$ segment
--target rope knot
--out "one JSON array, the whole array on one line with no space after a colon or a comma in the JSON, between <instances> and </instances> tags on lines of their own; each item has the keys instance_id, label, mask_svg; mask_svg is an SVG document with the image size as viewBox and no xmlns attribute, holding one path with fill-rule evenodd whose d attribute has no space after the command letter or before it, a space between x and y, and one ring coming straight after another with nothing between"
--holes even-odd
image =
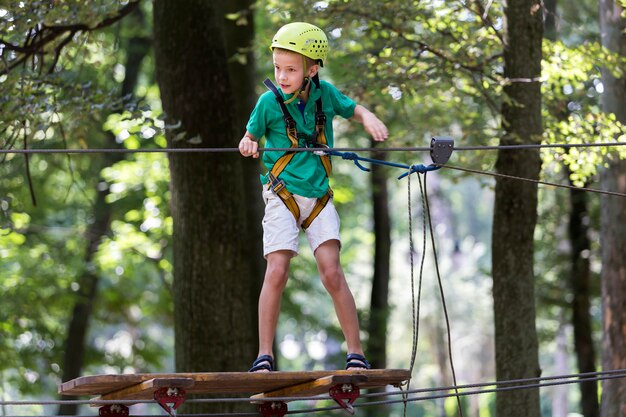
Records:
<instances>
[{"instance_id":1,"label":"rope knot","mask_svg":"<svg viewBox=\"0 0 626 417\"><path fill-rule=\"evenodd\" d=\"M412 165L411 165L409 170L409 174L417 172L418 173L422 174L427 172L428 170L426 166L422 164L414 164Z\"/></svg>"},{"instance_id":2,"label":"rope knot","mask_svg":"<svg viewBox=\"0 0 626 417\"><path fill-rule=\"evenodd\" d=\"M426 166L422 164L414 164L409 167L408 171L399 176L398 179L401 179L414 173L425 174L426 172L433 171L437 170L441 168L441 166L432 164L427 166Z\"/></svg>"}]
</instances>

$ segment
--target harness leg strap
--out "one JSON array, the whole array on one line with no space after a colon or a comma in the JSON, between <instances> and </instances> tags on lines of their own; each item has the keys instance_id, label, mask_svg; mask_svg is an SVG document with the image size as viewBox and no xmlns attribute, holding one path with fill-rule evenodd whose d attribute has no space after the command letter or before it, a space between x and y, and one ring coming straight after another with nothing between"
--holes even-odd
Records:
<instances>
[{"instance_id":1,"label":"harness leg strap","mask_svg":"<svg viewBox=\"0 0 626 417\"><path fill-rule=\"evenodd\" d=\"M278 196L288 209L293 215L297 223L300 217L300 210L294 197L292 193L288 191L285 184L283 180L277 178L272 174L270 172L269 179L269 186L272 191Z\"/></svg>"},{"instance_id":2,"label":"harness leg strap","mask_svg":"<svg viewBox=\"0 0 626 417\"><path fill-rule=\"evenodd\" d=\"M322 197L317 199L317 201L312 211L309 216L305 219L301 225L302 229L306 230L310 225L316 217L317 217L327 204L330 199L332 198L333 194L332 190L329 188L326 194Z\"/></svg>"}]
</instances>

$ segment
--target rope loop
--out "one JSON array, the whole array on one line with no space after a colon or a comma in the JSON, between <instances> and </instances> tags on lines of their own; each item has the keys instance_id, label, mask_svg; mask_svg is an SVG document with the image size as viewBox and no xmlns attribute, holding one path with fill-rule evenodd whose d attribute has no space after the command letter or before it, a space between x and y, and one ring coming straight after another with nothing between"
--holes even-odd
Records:
<instances>
[{"instance_id":1,"label":"rope loop","mask_svg":"<svg viewBox=\"0 0 626 417\"><path fill-rule=\"evenodd\" d=\"M363 171L369 172L371 171L369 168L365 167L359 163L360 158L356 153L352 152L346 152L341 155L343 160L352 160L357 167Z\"/></svg>"}]
</instances>

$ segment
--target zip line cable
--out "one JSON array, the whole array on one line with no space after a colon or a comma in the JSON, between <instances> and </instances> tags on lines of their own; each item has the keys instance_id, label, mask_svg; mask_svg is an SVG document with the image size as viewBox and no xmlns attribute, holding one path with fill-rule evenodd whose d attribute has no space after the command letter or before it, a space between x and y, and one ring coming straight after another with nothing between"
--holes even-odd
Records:
<instances>
[{"instance_id":1,"label":"zip line cable","mask_svg":"<svg viewBox=\"0 0 626 417\"><path fill-rule=\"evenodd\" d=\"M328 148L327 154L331 156L339 156L346 160L352 160L361 170L368 171L370 170L362 166L358 161L386 165L410 170L397 179L400 179L415 172L423 173L430 170L435 170L443 167L466 172L532 182L538 184L561 188L570 189L626 198L626 194L617 192L560 184L488 171L460 167L436 162L428 166L420 165L409 165L361 157L351 152L364 151L392 152L396 151L413 152L432 152L432 147L360 148ZM219 153L239 152L239 148L156 148L150 149L101 148L93 149L0 149L0 154L89 154L112 153ZM564 148L601 147L624 146L626 142L609 142L611 143L553 144L530 144L485 146L453 147L454 151L500 150L504 149L513 150L544 148ZM324 152L317 148L259 148L259 152L277 151L292 152Z\"/></svg>"},{"instance_id":2,"label":"zip line cable","mask_svg":"<svg viewBox=\"0 0 626 417\"><path fill-rule=\"evenodd\" d=\"M83 149L71 148L67 149L53 148L45 148L39 149L35 148L23 149L0 149L0 154L64 154L68 153L72 154L117 153L129 154L136 153L222 153L239 152L239 148L233 147L217 147L195 148L139 148L135 149L119 148L87 148ZM557 144L529 144L507 145L495 145L455 147L454 151L478 151L501 150L537 149L550 148L584 148L625 146L626 142L604 142L602 143L587 143L569 144L565 143ZM397 152L428 152L432 149L428 147L345 147L331 149L341 151L364 152L368 151ZM281 151L300 152L319 152L320 148L258 148L259 152Z\"/></svg>"},{"instance_id":3,"label":"zip line cable","mask_svg":"<svg viewBox=\"0 0 626 417\"><path fill-rule=\"evenodd\" d=\"M579 187L568 185L549 182L522 177L498 173L490 171L479 170L454 166L446 164L434 164L443 168L447 168L466 172L491 176L523 181L532 182L537 184L555 187L582 191L626 198L626 193L615 192L611 191L594 189L593 188Z\"/></svg>"},{"instance_id":4,"label":"zip line cable","mask_svg":"<svg viewBox=\"0 0 626 417\"><path fill-rule=\"evenodd\" d=\"M500 150L538 149L555 148L563 148L567 149L572 148L601 147L624 146L626 142L607 142L603 143L591 143L569 144L528 144L506 145L495 145L455 147L454 151L467 151Z\"/></svg>"},{"instance_id":5,"label":"zip line cable","mask_svg":"<svg viewBox=\"0 0 626 417\"><path fill-rule=\"evenodd\" d=\"M528 389L597 381L626 378L626 369L613 370L572 374L499 381L432 388L417 389L409 391L408 394L418 394L434 393L443 391L471 389L472 390L456 393L446 393L411 397L407 401L413 402L431 400L456 396L468 396L524 389ZM60 400L38 401L0 401L0 406L54 405L65 404L134 404L143 403L156 404L156 400L92 400ZM225 402L251 402L250 397L234 398L190 399L186 402L206 403ZM331 396L317 396L313 397L279 397L260 399L254 401L263 401L330 400ZM198 414L182 414L177 413L177 417L208 416L258 416L258 413ZM353 407L361 407L402 403L404 399L400 400L387 400L372 402L354 403ZM287 414L292 414L342 409L338 406L331 407L289 411ZM403 391L363 394L362 397L383 397L407 394ZM3 417L25 417L27 416L7 415ZM148 417L148 415L133 415L133 417ZM45 415L27 417L50 417ZM485 388L495 386L495 388L481 389L475 388ZM160 413L154 417L164 417ZM73 416L77 417L94 417L92 416Z\"/></svg>"},{"instance_id":6,"label":"zip line cable","mask_svg":"<svg viewBox=\"0 0 626 417\"><path fill-rule=\"evenodd\" d=\"M468 391L457 393L446 393L412 397L406 401L414 402L441 399L453 397L469 396L493 393L517 390L522 389L529 389L571 384L580 382L584 382L615 379L622 378L626 378L626 373L622 374L588 379L584 381L571 381L547 383L538 383L519 386L503 387L497 388ZM387 405L397 404L405 400L383 400L379 401L353 404L354 408L370 406ZM337 410L342 409L336 405L335 407L319 408L304 410L297 410L289 413L296 413L315 412L331 410ZM366 394L363 396L370 396L370 394ZM182 414L178 417L184 417ZM453 389L458 387L450 387Z\"/></svg>"}]
</instances>

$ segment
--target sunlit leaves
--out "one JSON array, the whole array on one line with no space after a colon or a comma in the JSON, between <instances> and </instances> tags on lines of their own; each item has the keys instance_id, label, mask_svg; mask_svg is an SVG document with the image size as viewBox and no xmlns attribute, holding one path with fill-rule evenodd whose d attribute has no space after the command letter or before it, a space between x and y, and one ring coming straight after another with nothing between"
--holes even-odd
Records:
<instances>
[{"instance_id":1,"label":"sunlit leaves","mask_svg":"<svg viewBox=\"0 0 626 417\"><path fill-rule=\"evenodd\" d=\"M599 69L603 67L617 75L621 74L626 63L626 59L608 51L596 43L588 43L575 48L567 47L561 42L544 41L543 76L545 80L543 87L543 93L546 109L544 113L546 142L553 143L582 144L587 143L607 143L626 140L626 131L613 115L604 114L599 108L599 99L604 90ZM543 151L544 164L559 173L559 164L551 164L555 160L564 163L571 170L570 179L575 185L582 187L591 182L608 155L626 157L626 151L621 147L596 147L588 148Z\"/></svg>"},{"instance_id":2,"label":"sunlit leaves","mask_svg":"<svg viewBox=\"0 0 626 417\"><path fill-rule=\"evenodd\" d=\"M14 372L3 373L4 380L25 392L42 389L48 374L59 372L48 365L57 361L57 353L63 341L65 311L62 306L70 301L73 292L69 284L76 266L65 262L59 262L60 254L66 251L64 243L71 247L72 236L67 229L34 223L38 218L22 213L12 213L12 230L0 238L0 297L2 301L0 312L0 362L3 370L12 368ZM48 234L43 233L47 228Z\"/></svg>"},{"instance_id":3,"label":"sunlit leaves","mask_svg":"<svg viewBox=\"0 0 626 417\"><path fill-rule=\"evenodd\" d=\"M546 131L547 141L553 143L579 144L584 143L605 143L626 142L626 128L617 121L613 115L590 112L581 117L577 115L571 115L567 119L556 122L551 130ZM583 148L574 148L555 152L544 151L543 156L544 163L549 164L554 160L562 161L571 171L570 178L576 186L583 187L590 183L598 171L607 162L607 157L616 158L626 158L626 151L623 146L607 147ZM559 165L553 165L552 170L559 171Z\"/></svg>"}]
</instances>

